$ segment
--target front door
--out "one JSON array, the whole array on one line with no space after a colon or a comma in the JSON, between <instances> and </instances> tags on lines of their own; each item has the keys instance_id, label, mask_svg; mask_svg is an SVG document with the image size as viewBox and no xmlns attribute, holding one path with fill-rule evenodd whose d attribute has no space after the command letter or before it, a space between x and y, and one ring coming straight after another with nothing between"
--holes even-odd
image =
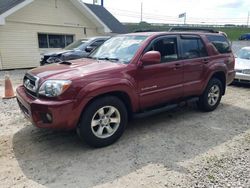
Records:
<instances>
[{"instance_id":1,"label":"front door","mask_svg":"<svg viewBox=\"0 0 250 188\"><path fill-rule=\"evenodd\" d=\"M157 64L150 65L146 65L139 69L136 76L138 81L138 88L141 108L143 109L154 106L182 97L182 91L183 71L182 62L179 58L177 36L166 36L155 39L146 49L145 52L154 50L155 51L159 51L161 54L161 63Z\"/></svg>"}]
</instances>

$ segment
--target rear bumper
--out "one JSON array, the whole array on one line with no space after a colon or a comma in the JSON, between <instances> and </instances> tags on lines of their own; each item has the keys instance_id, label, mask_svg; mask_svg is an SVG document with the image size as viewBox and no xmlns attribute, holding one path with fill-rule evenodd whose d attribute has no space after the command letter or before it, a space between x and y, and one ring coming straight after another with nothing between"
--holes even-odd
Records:
<instances>
[{"instance_id":1,"label":"rear bumper","mask_svg":"<svg viewBox=\"0 0 250 188\"><path fill-rule=\"evenodd\" d=\"M21 110L24 114L26 118L36 126L40 128L44 128L59 129L67 130L74 129L76 126L78 122L80 116L80 112L77 111L76 105L74 100L55 101L38 99L34 98L26 93L24 88L25 87L21 86L17 88L16 96L17 94L17 101ZM51 115L52 119L52 121L48 122L46 118L46 114L47 114Z\"/></svg>"},{"instance_id":2,"label":"rear bumper","mask_svg":"<svg viewBox=\"0 0 250 188\"><path fill-rule=\"evenodd\" d=\"M231 70L233 71L229 71L227 77L227 85L231 84L234 80L236 74L235 70Z\"/></svg>"}]
</instances>

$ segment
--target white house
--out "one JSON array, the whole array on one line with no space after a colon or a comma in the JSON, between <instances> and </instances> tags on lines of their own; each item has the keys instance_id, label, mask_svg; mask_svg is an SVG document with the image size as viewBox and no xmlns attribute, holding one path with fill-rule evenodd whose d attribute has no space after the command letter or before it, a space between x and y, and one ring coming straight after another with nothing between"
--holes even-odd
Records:
<instances>
[{"instance_id":1,"label":"white house","mask_svg":"<svg viewBox=\"0 0 250 188\"><path fill-rule=\"evenodd\" d=\"M75 40L88 37L102 35L110 35L118 33L126 33L126 28L118 20L103 7L98 5L86 4L79 0L0 0L0 70L7 69L26 68L39 66L40 52L49 51L64 47Z\"/></svg>"}]
</instances>

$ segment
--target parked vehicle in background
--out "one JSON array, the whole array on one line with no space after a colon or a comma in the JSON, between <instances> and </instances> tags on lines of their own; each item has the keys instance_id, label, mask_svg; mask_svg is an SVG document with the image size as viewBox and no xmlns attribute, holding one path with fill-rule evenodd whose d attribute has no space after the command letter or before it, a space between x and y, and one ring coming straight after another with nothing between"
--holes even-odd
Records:
<instances>
[{"instance_id":1,"label":"parked vehicle in background","mask_svg":"<svg viewBox=\"0 0 250 188\"><path fill-rule=\"evenodd\" d=\"M41 60L40 65L44 65L48 64L57 63L64 61L72 60L81 58L86 57L96 48L100 46L102 44L108 39L111 37L105 36L98 36L100 37L95 37L87 39L81 39L74 42L63 49L63 50L55 52L51 52L43 54L43 56Z\"/></svg>"},{"instance_id":2,"label":"parked vehicle in background","mask_svg":"<svg viewBox=\"0 0 250 188\"><path fill-rule=\"evenodd\" d=\"M60 129L76 129L79 136L88 144L95 147L101 147L109 145L116 141L123 134L129 117L136 115L141 115L156 111L166 106L177 104L183 100L196 99L200 109L204 111L212 111L216 109L226 91L226 85L233 81L235 74L234 66L235 60L231 50L230 43L224 35L216 33L178 32L156 32L154 33L135 33L116 36L108 40L86 58L68 62L64 62L54 65L41 67L28 71L24 78L23 85L17 88L17 101L24 114L32 123L41 128Z\"/></svg>"},{"instance_id":3,"label":"parked vehicle in background","mask_svg":"<svg viewBox=\"0 0 250 188\"><path fill-rule=\"evenodd\" d=\"M239 38L239 40L250 40L250 33L245 33L247 34L242 34Z\"/></svg>"},{"instance_id":4,"label":"parked vehicle in background","mask_svg":"<svg viewBox=\"0 0 250 188\"><path fill-rule=\"evenodd\" d=\"M242 83L246 83L250 84L250 47L244 47L237 52L235 62L235 67L236 73L234 81L237 82Z\"/></svg>"}]
</instances>

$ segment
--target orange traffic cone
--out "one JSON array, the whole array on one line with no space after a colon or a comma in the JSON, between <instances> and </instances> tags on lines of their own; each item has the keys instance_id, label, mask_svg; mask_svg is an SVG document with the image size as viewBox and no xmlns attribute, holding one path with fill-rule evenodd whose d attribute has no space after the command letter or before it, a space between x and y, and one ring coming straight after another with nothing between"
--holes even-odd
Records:
<instances>
[{"instance_id":1,"label":"orange traffic cone","mask_svg":"<svg viewBox=\"0 0 250 188\"><path fill-rule=\"evenodd\" d=\"M5 78L5 97L4 95L3 99L8 99L16 97L15 96L12 84L10 79L8 75L6 75Z\"/></svg>"}]
</instances>

